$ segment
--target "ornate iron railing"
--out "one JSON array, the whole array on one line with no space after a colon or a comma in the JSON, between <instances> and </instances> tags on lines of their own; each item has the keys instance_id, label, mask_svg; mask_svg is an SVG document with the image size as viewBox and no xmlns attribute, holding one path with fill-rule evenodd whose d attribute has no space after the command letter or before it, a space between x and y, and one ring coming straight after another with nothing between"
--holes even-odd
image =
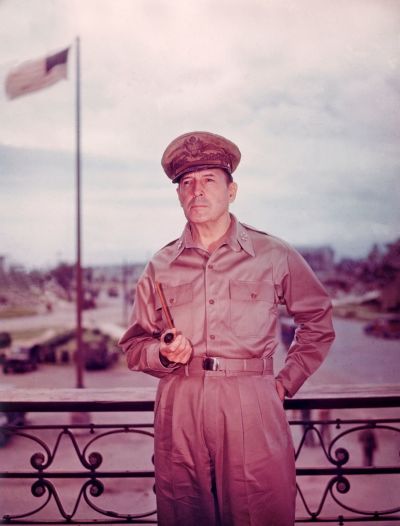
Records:
<instances>
[{"instance_id":1,"label":"ornate iron railing","mask_svg":"<svg viewBox=\"0 0 400 526\"><path fill-rule=\"evenodd\" d=\"M0 408L5 414L14 415L28 412L29 419L40 420L38 413L48 416L56 412L60 422L34 424L29 422L3 425L0 431L4 446L0 448L0 521L7 524L157 524L154 491L154 471L152 461L153 430L150 413L146 423L135 422L139 412L151 413L154 406L154 389L130 390L39 390L0 392ZM398 491L400 476L399 452L400 436L400 392L396 389L383 388L372 393L360 392L304 395L285 401L295 445L298 488L296 523L333 523L337 524L393 521L400 524L400 500ZM121 410L130 414L122 416L129 422L72 422L90 412L120 415ZM108 462L122 460L123 465L107 467ZM67 423L62 421L71 411L73 418ZM331 418L333 411L340 412L339 418ZM32 497L28 501L28 489Z\"/></svg>"}]
</instances>

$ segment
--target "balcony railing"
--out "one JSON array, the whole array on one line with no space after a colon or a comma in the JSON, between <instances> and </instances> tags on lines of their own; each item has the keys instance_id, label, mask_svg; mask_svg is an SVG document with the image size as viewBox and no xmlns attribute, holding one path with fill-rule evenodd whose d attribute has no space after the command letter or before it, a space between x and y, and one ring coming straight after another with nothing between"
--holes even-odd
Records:
<instances>
[{"instance_id":1,"label":"balcony railing","mask_svg":"<svg viewBox=\"0 0 400 526\"><path fill-rule=\"evenodd\" d=\"M0 410L9 417L27 414L27 419L14 425L6 424L0 430L0 513L0 522L9 524L157 524L154 487L152 411L154 407L155 388L138 389L0 390ZM382 523L391 521L400 524L400 471L399 456L400 434L400 389L394 386L370 387L344 392L331 386L330 391L299 394L295 399L285 401L295 446L298 494L295 523L364 524L368 522Z\"/></svg>"}]
</instances>

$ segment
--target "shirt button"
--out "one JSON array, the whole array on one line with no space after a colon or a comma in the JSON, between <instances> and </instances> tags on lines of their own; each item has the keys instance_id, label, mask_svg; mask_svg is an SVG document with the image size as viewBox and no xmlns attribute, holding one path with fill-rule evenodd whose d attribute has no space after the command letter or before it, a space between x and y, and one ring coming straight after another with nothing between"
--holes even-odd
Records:
<instances>
[{"instance_id":1,"label":"shirt button","mask_svg":"<svg viewBox=\"0 0 400 526\"><path fill-rule=\"evenodd\" d=\"M210 335L210 339L213 340L215 340L215 335Z\"/></svg>"},{"instance_id":2,"label":"shirt button","mask_svg":"<svg viewBox=\"0 0 400 526\"><path fill-rule=\"evenodd\" d=\"M212 299L210 299L209 301L209 305L210 303L211 305L215 303L216 302Z\"/></svg>"},{"instance_id":3,"label":"shirt button","mask_svg":"<svg viewBox=\"0 0 400 526\"><path fill-rule=\"evenodd\" d=\"M211 271L214 267L211 263L209 266L208 264L208 267Z\"/></svg>"}]
</instances>

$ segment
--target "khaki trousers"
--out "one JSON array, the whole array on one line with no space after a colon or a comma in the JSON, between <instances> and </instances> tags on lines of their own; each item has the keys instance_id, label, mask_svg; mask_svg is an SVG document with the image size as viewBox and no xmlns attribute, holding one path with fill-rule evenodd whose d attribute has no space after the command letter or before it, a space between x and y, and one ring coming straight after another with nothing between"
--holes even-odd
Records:
<instances>
[{"instance_id":1,"label":"khaki trousers","mask_svg":"<svg viewBox=\"0 0 400 526\"><path fill-rule=\"evenodd\" d=\"M155 464L158 519L160 526L293 526L294 522L296 489L294 451L289 428L282 405L275 388L275 380L271 374L243 373L233 373L227 376L224 372L204 371L200 374L187 376L181 371L160 380L155 409Z\"/></svg>"}]
</instances>

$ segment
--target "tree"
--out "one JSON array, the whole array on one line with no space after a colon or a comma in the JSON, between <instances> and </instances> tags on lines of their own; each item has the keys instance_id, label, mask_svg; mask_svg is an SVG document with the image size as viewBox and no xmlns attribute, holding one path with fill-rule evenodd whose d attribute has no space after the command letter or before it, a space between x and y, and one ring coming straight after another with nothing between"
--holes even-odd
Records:
<instances>
[{"instance_id":1,"label":"tree","mask_svg":"<svg viewBox=\"0 0 400 526\"><path fill-rule=\"evenodd\" d=\"M50 271L50 274L55 280L65 291L69 300L73 299L72 298L72 292L73 284L75 269L74 265L69 264L65 263L61 263L56 267Z\"/></svg>"}]
</instances>

